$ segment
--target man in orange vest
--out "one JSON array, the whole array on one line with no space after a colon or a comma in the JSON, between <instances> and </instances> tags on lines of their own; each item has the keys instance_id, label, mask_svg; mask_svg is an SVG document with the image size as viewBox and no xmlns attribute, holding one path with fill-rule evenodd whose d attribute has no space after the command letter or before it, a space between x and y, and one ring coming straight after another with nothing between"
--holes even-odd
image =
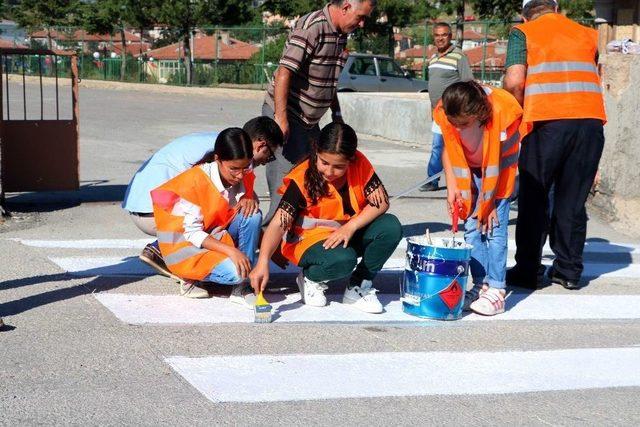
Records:
<instances>
[{"instance_id":1,"label":"man in orange vest","mask_svg":"<svg viewBox=\"0 0 640 427\"><path fill-rule=\"evenodd\" d=\"M516 266L507 272L507 284L535 289L541 281L541 255L547 230L555 259L549 274L551 281L570 289L576 289L583 270L583 255L587 219L585 203L596 173L604 144L603 126L606 118L601 86L597 66L597 32L574 22L559 13L555 0L524 0L522 13L525 23L516 26L509 37L504 88L513 94L523 106L524 112L522 129L524 136L519 163L520 178L519 211L516 230ZM555 188L553 212L549 215L548 195L552 184Z\"/></svg>"}]
</instances>

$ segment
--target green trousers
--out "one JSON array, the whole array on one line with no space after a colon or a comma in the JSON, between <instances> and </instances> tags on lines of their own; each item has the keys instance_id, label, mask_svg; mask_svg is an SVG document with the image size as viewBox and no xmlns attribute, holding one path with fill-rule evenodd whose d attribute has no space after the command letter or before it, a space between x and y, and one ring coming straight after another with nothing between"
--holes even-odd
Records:
<instances>
[{"instance_id":1,"label":"green trousers","mask_svg":"<svg viewBox=\"0 0 640 427\"><path fill-rule=\"evenodd\" d=\"M322 282L340 279L351 275L350 285L358 285L364 280L372 280L382 268L384 264L392 255L402 237L402 228L398 219L393 214L383 214L367 226L357 231L352 238L347 248L341 246L327 250L322 247L324 241L316 243L304 252L299 264L303 271L304 276L315 282ZM361 262L356 262L358 257L362 257Z\"/></svg>"}]
</instances>

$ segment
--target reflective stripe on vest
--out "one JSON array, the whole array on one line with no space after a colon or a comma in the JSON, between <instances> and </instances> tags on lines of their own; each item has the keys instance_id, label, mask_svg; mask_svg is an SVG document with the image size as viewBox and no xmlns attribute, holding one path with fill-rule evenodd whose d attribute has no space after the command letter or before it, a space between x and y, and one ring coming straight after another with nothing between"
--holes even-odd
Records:
<instances>
[{"instance_id":1,"label":"reflective stripe on vest","mask_svg":"<svg viewBox=\"0 0 640 427\"><path fill-rule=\"evenodd\" d=\"M176 244L185 242L184 236L182 233L162 231L157 231L157 237L158 243L169 244Z\"/></svg>"},{"instance_id":2,"label":"reflective stripe on vest","mask_svg":"<svg viewBox=\"0 0 640 427\"><path fill-rule=\"evenodd\" d=\"M464 179L469 178L469 169L465 168L453 167L453 171L455 176L458 178L462 178Z\"/></svg>"},{"instance_id":3,"label":"reflective stripe on vest","mask_svg":"<svg viewBox=\"0 0 640 427\"><path fill-rule=\"evenodd\" d=\"M463 190L462 192L461 190L461 195L463 199L471 200L471 192L467 190Z\"/></svg>"},{"instance_id":4,"label":"reflective stripe on vest","mask_svg":"<svg viewBox=\"0 0 640 427\"><path fill-rule=\"evenodd\" d=\"M164 261L168 266L178 264L186 260L191 257L204 253L209 251L206 249L201 249L194 246L188 246L183 248L164 257Z\"/></svg>"},{"instance_id":5,"label":"reflective stripe on vest","mask_svg":"<svg viewBox=\"0 0 640 427\"><path fill-rule=\"evenodd\" d=\"M490 166L485 169L484 177L486 178L490 178L497 177L499 176L500 168L501 167L495 166Z\"/></svg>"},{"instance_id":6,"label":"reflective stripe on vest","mask_svg":"<svg viewBox=\"0 0 640 427\"><path fill-rule=\"evenodd\" d=\"M544 94L558 94L573 93L588 92L601 94L602 90L599 84L588 82L569 82L567 83L555 83L533 84L528 85L525 89L525 97L530 96Z\"/></svg>"},{"instance_id":7,"label":"reflective stripe on vest","mask_svg":"<svg viewBox=\"0 0 640 427\"><path fill-rule=\"evenodd\" d=\"M519 153L515 153L507 157L503 157L500 162L500 167L501 169L505 169L511 166L519 164L518 163L519 157Z\"/></svg>"},{"instance_id":8,"label":"reflective stripe on vest","mask_svg":"<svg viewBox=\"0 0 640 427\"><path fill-rule=\"evenodd\" d=\"M571 61L557 61L553 62L544 62L528 68L527 73L529 76L542 73L551 72L594 72L597 76L597 67L593 62Z\"/></svg>"},{"instance_id":9,"label":"reflective stripe on vest","mask_svg":"<svg viewBox=\"0 0 640 427\"><path fill-rule=\"evenodd\" d=\"M493 190L492 190L484 193L482 193L482 200L491 200L493 197L495 193Z\"/></svg>"},{"instance_id":10,"label":"reflective stripe on vest","mask_svg":"<svg viewBox=\"0 0 640 427\"><path fill-rule=\"evenodd\" d=\"M505 154L511 150L520 140L520 132L516 131L513 135L506 140L502 142L501 149L501 154Z\"/></svg>"},{"instance_id":11,"label":"reflective stripe on vest","mask_svg":"<svg viewBox=\"0 0 640 427\"><path fill-rule=\"evenodd\" d=\"M184 234L175 232L161 232L157 232L157 237L158 243L169 244L174 244L183 243L187 241L184 237ZM209 235L217 240L221 240L223 236L227 233L227 229L218 230L214 229Z\"/></svg>"}]
</instances>

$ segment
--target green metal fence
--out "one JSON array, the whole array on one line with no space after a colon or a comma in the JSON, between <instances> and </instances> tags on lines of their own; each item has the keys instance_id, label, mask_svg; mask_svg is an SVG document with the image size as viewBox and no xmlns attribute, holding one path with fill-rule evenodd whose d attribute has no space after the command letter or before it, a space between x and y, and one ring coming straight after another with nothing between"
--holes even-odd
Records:
<instances>
[{"instance_id":1,"label":"green metal fence","mask_svg":"<svg viewBox=\"0 0 640 427\"><path fill-rule=\"evenodd\" d=\"M190 43L193 54L193 85L202 86L235 85L241 87L264 88L270 79L282 53L288 30L284 28L200 27ZM133 49L127 49L126 64L122 71L122 57L111 53L117 50L119 37L115 35L99 41L86 39L83 33L73 28L56 29L62 40L56 40L56 47L75 50L79 55L79 78L119 81L187 85L187 74L183 43L178 33L165 31L166 37L157 41L152 50L137 52ZM376 35L364 34L360 30L351 36L349 42L349 51L392 55L405 69L410 70L419 78L427 79L427 61L436 49L431 45L433 22L404 28L391 34ZM508 34L514 23L494 21L474 21L463 23L464 38L457 41L468 57L476 78L482 81L497 83L503 76ZM37 58L25 58L25 64L10 65L9 72L17 66L21 73L23 65L27 74L33 74L36 69ZM33 47L45 47L45 41L32 41ZM58 56L59 66L64 69L66 59ZM451 23L455 39L457 26ZM593 21L586 21L585 25L593 25Z\"/></svg>"}]
</instances>

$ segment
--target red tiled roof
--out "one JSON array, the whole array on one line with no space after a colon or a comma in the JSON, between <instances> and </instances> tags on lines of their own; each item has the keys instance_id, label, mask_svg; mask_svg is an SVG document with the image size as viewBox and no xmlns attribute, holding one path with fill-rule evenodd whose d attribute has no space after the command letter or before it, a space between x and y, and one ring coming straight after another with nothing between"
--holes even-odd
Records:
<instances>
[{"instance_id":1,"label":"red tiled roof","mask_svg":"<svg viewBox=\"0 0 640 427\"><path fill-rule=\"evenodd\" d=\"M486 52L483 46L479 46L469 49L463 51L472 67L482 66L483 57L485 57L485 66L498 67L504 67L506 58L506 41L498 41L496 42L487 43L486 48ZM422 47L419 48L415 48L400 52L396 57L398 59L404 59L399 55L404 52L408 52L416 56L406 56L406 58L422 59ZM415 71L422 70L423 65L422 61L415 61L411 64L409 64L409 68ZM435 47L430 46L426 57L429 58L435 51Z\"/></svg>"},{"instance_id":2,"label":"red tiled roof","mask_svg":"<svg viewBox=\"0 0 640 427\"><path fill-rule=\"evenodd\" d=\"M4 39L0 39L0 48L27 48L27 46L20 44L16 43L15 41Z\"/></svg>"},{"instance_id":3,"label":"red tiled roof","mask_svg":"<svg viewBox=\"0 0 640 427\"><path fill-rule=\"evenodd\" d=\"M417 45L412 48L404 50L399 52L395 55L396 59L422 59L424 54L424 46ZM430 58L437 50L434 45L428 45L427 48L426 58Z\"/></svg>"},{"instance_id":4,"label":"red tiled roof","mask_svg":"<svg viewBox=\"0 0 640 427\"><path fill-rule=\"evenodd\" d=\"M483 33L478 32L472 29L466 29L463 34L463 40L481 41L485 39L485 34ZM488 41L492 41L496 40L496 37L490 34L487 34L487 39Z\"/></svg>"},{"instance_id":5,"label":"red tiled roof","mask_svg":"<svg viewBox=\"0 0 640 427\"><path fill-rule=\"evenodd\" d=\"M56 31L58 30L51 30L51 38L58 40L65 40L102 42L115 41L120 40L120 34L115 34L112 36L108 34L90 34L83 30L77 30L72 34ZM125 31L125 40L129 42L140 42L140 37L128 31ZM47 30L40 30L42 31L37 31L30 34L30 38L36 38L47 39Z\"/></svg>"},{"instance_id":6,"label":"red tiled roof","mask_svg":"<svg viewBox=\"0 0 640 427\"><path fill-rule=\"evenodd\" d=\"M492 42L486 44L486 49L482 46L478 46L464 51L468 58L471 66L481 66L484 56L485 60L485 65L498 67L502 67L505 65L506 55L506 42Z\"/></svg>"},{"instance_id":7,"label":"red tiled roof","mask_svg":"<svg viewBox=\"0 0 640 427\"><path fill-rule=\"evenodd\" d=\"M125 45L125 49L127 54L135 56L139 55L141 51L144 53L148 52L151 48L151 44L146 42L141 43L130 43ZM123 52L122 51L121 43L114 43L112 47L112 51L119 55Z\"/></svg>"},{"instance_id":8,"label":"red tiled roof","mask_svg":"<svg viewBox=\"0 0 640 427\"><path fill-rule=\"evenodd\" d=\"M221 42L218 57L219 60L248 60L253 55L259 51L259 47L249 44L233 38L229 38L229 44ZM202 36L194 38L194 58L198 60L215 60L217 49L217 38L214 36ZM179 42L153 50L147 52L147 56L160 60L176 60L183 57L183 43Z\"/></svg>"}]
</instances>

